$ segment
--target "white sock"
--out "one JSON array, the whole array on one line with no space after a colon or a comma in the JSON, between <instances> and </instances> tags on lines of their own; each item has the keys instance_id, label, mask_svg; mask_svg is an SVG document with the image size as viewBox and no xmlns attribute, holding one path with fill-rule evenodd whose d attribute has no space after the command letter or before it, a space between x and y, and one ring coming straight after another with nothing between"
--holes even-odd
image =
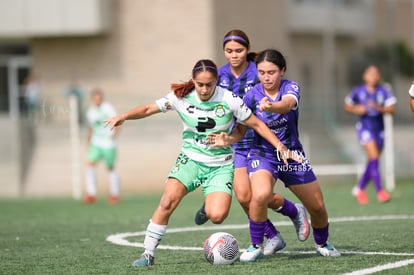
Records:
<instances>
[{"instance_id":1,"label":"white sock","mask_svg":"<svg viewBox=\"0 0 414 275\"><path fill-rule=\"evenodd\" d=\"M115 170L111 170L112 171L109 171L110 188L110 192L112 196L119 196L120 192L120 187L119 178L117 173Z\"/></svg>"},{"instance_id":2,"label":"white sock","mask_svg":"<svg viewBox=\"0 0 414 275\"><path fill-rule=\"evenodd\" d=\"M153 223L151 219L149 224L148 224L145 237L144 242L145 253L149 253L152 257L153 255L154 257L156 248L165 234L166 233L167 225L160 225Z\"/></svg>"},{"instance_id":3,"label":"white sock","mask_svg":"<svg viewBox=\"0 0 414 275\"><path fill-rule=\"evenodd\" d=\"M92 196L96 196L97 191L96 188L96 172L94 167L87 167L86 172L86 190L88 195Z\"/></svg>"}]
</instances>

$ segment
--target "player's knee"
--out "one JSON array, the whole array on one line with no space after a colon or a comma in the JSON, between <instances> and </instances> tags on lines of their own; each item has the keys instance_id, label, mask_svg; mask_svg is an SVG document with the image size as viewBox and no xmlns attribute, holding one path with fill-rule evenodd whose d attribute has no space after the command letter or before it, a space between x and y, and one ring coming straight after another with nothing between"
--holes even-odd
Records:
<instances>
[{"instance_id":1,"label":"player's knee","mask_svg":"<svg viewBox=\"0 0 414 275\"><path fill-rule=\"evenodd\" d=\"M159 204L159 208L163 211L168 212L172 212L175 208L178 203L179 200L174 197L170 196L163 196Z\"/></svg>"},{"instance_id":2,"label":"player's knee","mask_svg":"<svg viewBox=\"0 0 414 275\"><path fill-rule=\"evenodd\" d=\"M317 216L323 216L327 215L327 213L324 202L322 201L315 201L312 205L310 209L308 211L312 214L310 215Z\"/></svg>"},{"instance_id":3,"label":"player's knee","mask_svg":"<svg viewBox=\"0 0 414 275\"><path fill-rule=\"evenodd\" d=\"M208 215L211 222L215 224L221 224L226 218L228 214L229 213L213 213L209 215Z\"/></svg>"},{"instance_id":4,"label":"player's knee","mask_svg":"<svg viewBox=\"0 0 414 275\"><path fill-rule=\"evenodd\" d=\"M237 196L237 199L239 203L244 209L248 209L250 201L250 196L246 196L240 195L241 196Z\"/></svg>"}]
</instances>

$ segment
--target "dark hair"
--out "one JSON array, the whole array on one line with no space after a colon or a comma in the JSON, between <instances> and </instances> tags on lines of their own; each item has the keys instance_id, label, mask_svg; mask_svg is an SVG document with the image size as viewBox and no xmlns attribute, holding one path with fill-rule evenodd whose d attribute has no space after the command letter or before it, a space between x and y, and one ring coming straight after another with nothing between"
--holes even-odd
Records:
<instances>
[{"instance_id":1,"label":"dark hair","mask_svg":"<svg viewBox=\"0 0 414 275\"><path fill-rule=\"evenodd\" d=\"M240 44L249 49L250 47L250 42L248 37L243 31L235 29L230 31L224 36L223 43L223 50L228 41L234 41Z\"/></svg>"},{"instance_id":2,"label":"dark hair","mask_svg":"<svg viewBox=\"0 0 414 275\"><path fill-rule=\"evenodd\" d=\"M287 67L285 58L280 51L273 49L266 49L258 54L255 60L256 66L260 63L266 61L270 62L274 64L279 67L280 70L285 70L286 72Z\"/></svg>"},{"instance_id":3,"label":"dark hair","mask_svg":"<svg viewBox=\"0 0 414 275\"><path fill-rule=\"evenodd\" d=\"M248 37L244 31L236 29L230 31L224 36L223 43L223 50L225 46L229 41L234 41L242 45L249 50L250 48L250 42ZM257 54L258 53L250 52L247 55L247 60L250 61L254 61Z\"/></svg>"},{"instance_id":4,"label":"dark hair","mask_svg":"<svg viewBox=\"0 0 414 275\"><path fill-rule=\"evenodd\" d=\"M217 80L218 78L218 72L216 64L212 61L207 59L202 59L204 60L199 60L194 66L192 72L192 78L194 79L199 72L207 71L211 73ZM171 88L175 95L179 98L181 98L185 96L193 90L195 86L193 80L189 80L189 81L182 83L175 83L171 84Z\"/></svg>"}]
</instances>

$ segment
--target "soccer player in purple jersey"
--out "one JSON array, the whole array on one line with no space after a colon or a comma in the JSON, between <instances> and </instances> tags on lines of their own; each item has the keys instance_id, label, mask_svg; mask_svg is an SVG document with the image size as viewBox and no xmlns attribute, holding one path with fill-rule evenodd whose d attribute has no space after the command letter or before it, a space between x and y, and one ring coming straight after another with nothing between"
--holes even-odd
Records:
<instances>
[{"instance_id":1,"label":"soccer player in purple jersey","mask_svg":"<svg viewBox=\"0 0 414 275\"><path fill-rule=\"evenodd\" d=\"M256 53L250 52L250 42L248 37L242 30L230 30L224 37L223 42L223 50L228 63L223 66L219 69L219 76L218 85L231 91L242 98L259 82L256 66L254 60ZM235 153L235 166L233 186L236 197L246 214L249 215L249 205L251 197L251 191L249 179L247 171L247 155L252 143L254 134L254 129L248 128L242 140L233 145ZM269 207L275 211L289 217L294 224L299 241L305 241L309 235L309 223L306 216L306 211L302 204L295 204L280 195L275 193ZM286 245L281 235L269 219L266 222L265 236L268 238L264 251L265 255L272 254L284 248ZM204 206L197 213L195 219L196 224L203 224L208 220L204 212Z\"/></svg>"},{"instance_id":2,"label":"soccer player in purple jersey","mask_svg":"<svg viewBox=\"0 0 414 275\"><path fill-rule=\"evenodd\" d=\"M379 164L379 160L384 142L384 127L383 114L387 113L392 114L394 111L394 107L396 100L391 91L384 86L380 85L381 75L377 66L371 65L364 70L363 76L364 84L355 88L345 99L344 109L348 112L360 116L356 126L359 142L363 145L368 158L368 162L365 170L357 186L354 188L353 193L359 204L367 204L369 201L365 190L369 181L372 180L377 193L377 199L381 202L386 202L390 200L390 195L382 188Z\"/></svg>"},{"instance_id":3,"label":"soccer player in purple jersey","mask_svg":"<svg viewBox=\"0 0 414 275\"><path fill-rule=\"evenodd\" d=\"M253 145L248 156L248 169L252 191L252 196L249 206L251 246L239 257L242 262L253 262L263 257L263 244L268 203L273 195L273 187L278 178L284 182L285 186L291 190L305 206L311 217L311 222L317 254L324 256L340 256L339 252L328 242L329 230L328 216L324 201L322 192L308 160L304 158L302 162L291 161L287 164L282 161L282 157L278 151L273 149L270 144L255 134ZM298 138L298 107L300 96L300 90L297 83L282 78L286 70L286 60L278 50L269 49L260 53L256 59L259 78L261 83L257 85L244 97L244 101L252 110L254 114L266 124L278 137L291 153L304 157L303 148ZM226 138L223 134L215 138L222 138L224 143Z\"/></svg>"}]
</instances>

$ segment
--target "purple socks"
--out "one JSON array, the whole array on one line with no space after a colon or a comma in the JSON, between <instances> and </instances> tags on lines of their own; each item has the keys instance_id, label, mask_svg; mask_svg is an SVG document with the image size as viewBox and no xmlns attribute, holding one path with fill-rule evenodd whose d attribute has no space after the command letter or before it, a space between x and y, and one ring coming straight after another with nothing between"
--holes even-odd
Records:
<instances>
[{"instance_id":1,"label":"purple socks","mask_svg":"<svg viewBox=\"0 0 414 275\"><path fill-rule=\"evenodd\" d=\"M292 219L296 218L298 214L298 211L295 205L290 201L285 198L284 200L284 204L283 205L280 209L276 210L276 212L280 213L285 216L287 216Z\"/></svg>"},{"instance_id":2,"label":"purple socks","mask_svg":"<svg viewBox=\"0 0 414 275\"><path fill-rule=\"evenodd\" d=\"M313 234L314 240L317 245L323 245L327 242L329 234L329 224L327 224L327 226L323 228L313 228Z\"/></svg>"},{"instance_id":3,"label":"purple socks","mask_svg":"<svg viewBox=\"0 0 414 275\"><path fill-rule=\"evenodd\" d=\"M264 222L256 222L249 218L249 223L250 233L251 243L255 245L262 245L264 241L264 236L265 236L269 239L270 239L274 237L279 233L275 227L269 219L268 219Z\"/></svg>"},{"instance_id":4,"label":"purple socks","mask_svg":"<svg viewBox=\"0 0 414 275\"><path fill-rule=\"evenodd\" d=\"M381 181L381 177L379 167L379 161L378 159L374 159L369 161L364 172L364 173L361 178L358 185L359 189L364 190L371 179L373 180L374 186L377 192L381 190L382 188Z\"/></svg>"}]
</instances>

